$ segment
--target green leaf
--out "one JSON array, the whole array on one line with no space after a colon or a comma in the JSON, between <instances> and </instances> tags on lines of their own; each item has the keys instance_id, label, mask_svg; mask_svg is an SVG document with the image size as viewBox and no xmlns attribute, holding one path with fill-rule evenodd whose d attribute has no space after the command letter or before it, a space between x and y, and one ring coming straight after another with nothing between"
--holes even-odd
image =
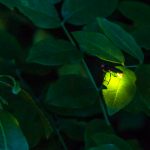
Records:
<instances>
[{"instance_id":1,"label":"green leaf","mask_svg":"<svg viewBox=\"0 0 150 150\"><path fill-rule=\"evenodd\" d=\"M15 95L10 92L10 88L12 88L13 87L9 84L5 85L1 85L0 87L1 93L2 91L1 96L6 99L9 105L8 105L5 109L11 112L17 119L27 139L29 144L31 147L35 146L39 142L41 138L46 137L46 138L50 137L51 134L53 130L50 123L49 122L44 114L41 110L36 104L32 98L30 94L23 90L22 90L16 95Z\"/></svg>"},{"instance_id":2,"label":"green leaf","mask_svg":"<svg viewBox=\"0 0 150 150\"><path fill-rule=\"evenodd\" d=\"M120 50L106 37L102 34L100 33L90 32L80 31L78 32L74 32L73 34L78 43L82 50L91 55L99 57L101 59L105 60L122 64L124 64L124 57Z\"/></svg>"},{"instance_id":3,"label":"green leaf","mask_svg":"<svg viewBox=\"0 0 150 150\"><path fill-rule=\"evenodd\" d=\"M138 67L136 71L137 79L137 88L138 88L141 95L142 95L143 101L146 105L146 106L150 111L150 65L148 64L146 65L142 65Z\"/></svg>"},{"instance_id":4,"label":"green leaf","mask_svg":"<svg viewBox=\"0 0 150 150\"><path fill-rule=\"evenodd\" d=\"M149 112L150 108L149 111L146 104L143 99L144 99L144 98L139 91L138 86L137 89L133 99L131 103L125 107L125 111L130 112L128 113L136 114L143 113L143 112L147 114L149 117L150 113L150 110Z\"/></svg>"},{"instance_id":5,"label":"green leaf","mask_svg":"<svg viewBox=\"0 0 150 150\"><path fill-rule=\"evenodd\" d=\"M75 109L71 108L64 108L57 106L47 105L47 102L45 105L46 109L58 115L66 117L90 117L96 115L97 115L101 112L100 108L98 104L98 100L97 102L94 102L96 103L88 107L82 108L76 108L78 109L74 108Z\"/></svg>"},{"instance_id":6,"label":"green leaf","mask_svg":"<svg viewBox=\"0 0 150 150\"><path fill-rule=\"evenodd\" d=\"M92 21L97 17L99 16L101 17L105 17L110 16L115 9L116 9L118 2L118 0L91 0L93 1L87 0L65 0L62 7L62 14L64 18L64 21L66 21L72 24L78 25L82 25L88 23Z\"/></svg>"},{"instance_id":7,"label":"green leaf","mask_svg":"<svg viewBox=\"0 0 150 150\"><path fill-rule=\"evenodd\" d=\"M62 76L60 79L50 86L47 93L46 102L49 105L65 108L70 108L75 109L88 107L92 105L97 101L98 95L98 94L92 84L88 79L81 76L75 75L65 75L67 76Z\"/></svg>"},{"instance_id":8,"label":"green leaf","mask_svg":"<svg viewBox=\"0 0 150 150\"><path fill-rule=\"evenodd\" d=\"M132 150L131 146L126 142L122 139L116 136L116 135L104 133L98 133L94 135L93 134L92 138L96 145L98 146L102 146L106 147L104 148L111 146L109 147L113 147L117 149L118 148L120 150ZM105 145L103 144L107 144L107 146L103 146Z\"/></svg>"},{"instance_id":9,"label":"green leaf","mask_svg":"<svg viewBox=\"0 0 150 150\"><path fill-rule=\"evenodd\" d=\"M139 63L142 63L144 59L144 57L143 53L138 45L132 36L124 30L118 25L107 20L103 18L98 18L97 20L101 29L102 29L108 38L113 41L113 43L117 46L122 50L126 52L132 56L136 58L141 62Z\"/></svg>"},{"instance_id":10,"label":"green leaf","mask_svg":"<svg viewBox=\"0 0 150 150\"><path fill-rule=\"evenodd\" d=\"M37 27L44 28L56 28L60 26L60 21L59 17L55 8L52 4L50 0L43 1L39 0L18 0L17 6L16 6L20 11L22 13L30 19Z\"/></svg>"},{"instance_id":11,"label":"green leaf","mask_svg":"<svg viewBox=\"0 0 150 150\"><path fill-rule=\"evenodd\" d=\"M124 108L125 106L131 102L135 93L136 89L135 83L136 77L134 73L131 70L123 68L124 67L116 67L119 69L124 73L120 74L121 73L108 72L106 73L103 84L107 87L107 89L103 89L102 91L107 108L109 116L110 115L112 115L116 113L120 110Z\"/></svg>"},{"instance_id":12,"label":"green leaf","mask_svg":"<svg viewBox=\"0 0 150 150\"><path fill-rule=\"evenodd\" d=\"M79 51L70 43L66 41L62 40L56 40L49 38L46 39L39 42L34 45L33 46L30 51L29 55L27 59L28 62L32 62L44 65L51 65L49 66L61 65L69 63L73 63L80 60L81 59L81 55Z\"/></svg>"},{"instance_id":13,"label":"green leaf","mask_svg":"<svg viewBox=\"0 0 150 150\"><path fill-rule=\"evenodd\" d=\"M148 50L150 50L150 41L149 37L150 33L150 26L140 26L140 27L135 29L132 34L134 38L135 38L137 42L140 46L140 47L144 48Z\"/></svg>"},{"instance_id":14,"label":"green leaf","mask_svg":"<svg viewBox=\"0 0 150 150\"><path fill-rule=\"evenodd\" d=\"M42 138L43 136L47 138L49 138L53 131L52 127L50 123L45 115L42 111L37 105L32 98L26 91L22 90L16 98L15 104L10 103L15 106L14 113L15 111L16 115L19 119L18 119L21 123L26 135L31 139L29 140L33 140L33 141L37 138L36 135L40 136L39 134L40 132L41 136L39 139ZM28 121L23 119L25 118L24 117L28 118ZM21 108L17 108L16 106L20 106L20 107ZM22 106L24 106L24 108L21 107ZM28 110L28 112L25 111ZM38 116L38 121L37 119Z\"/></svg>"},{"instance_id":15,"label":"green leaf","mask_svg":"<svg viewBox=\"0 0 150 150\"><path fill-rule=\"evenodd\" d=\"M119 8L120 12L128 18L134 21L134 22L139 24L150 25L150 6L147 4L141 2L133 1L123 1L122 3L121 1Z\"/></svg>"},{"instance_id":16,"label":"green leaf","mask_svg":"<svg viewBox=\"0 0 150 150\"><path fill-rule=\"evenodd\" d=\"M19 59L22 54L21 49L19 44L15 38L15 37L10 34L7 32L3 30L0 30L0 49L1 47L0 54L0 58L6 59L8 60L15 59Z\"/></svg>"},{"instance_id":17,"label":"green leaf","mask_svg":"<svg viewBox=\"0 0 150 150\"><path fill-rule=\"evenodd\" d=\"M15 150L19 149L24 150L28 150L29 148L26 140L23 134L22 133L18 123L16 119L10 114L8 112L0 111L0 149L3 150Z\"/></svg>"},{"instance_id":18,"label":"green leaf","mask_svg":"<svg viewBox=\"0 0 150 150\"><path fill-rule=\"evenodd\" d=\"M37 27L44 28L56 28L60 26L60 19L58 15L54 5L52 5L61 1L59 0L48 0L44 1L38 0L12 0L14 1L8 0L0 0L0 4L1 3L7 6L7 7L11 9L16 7L17 8L18 8L21 13L22 13L32 21Z\"/></svg>"},{"instance_id":19,"label":"green leaf","mask_svg":"<svg viewBox=\"0 0 150 150\"><path fill-rule=\"evenodd\" d=\"M95 146L95 143L93 143L92 136L97 133L106 133L110 134L108 133L113 133L113 129L109 126L108 126L104 120L96 119L91 121L87 124L85 132L85 146L87 150L89 148Z\"/></svg>"}]
</instances>

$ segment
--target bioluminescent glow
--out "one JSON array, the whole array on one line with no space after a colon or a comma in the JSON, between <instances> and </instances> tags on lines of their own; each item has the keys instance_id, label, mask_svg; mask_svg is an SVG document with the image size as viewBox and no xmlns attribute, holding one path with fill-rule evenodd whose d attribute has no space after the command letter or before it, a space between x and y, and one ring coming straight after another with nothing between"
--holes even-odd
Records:
<instances>
[{"instance_id":1,"label":"bioluminescent glow","mask_svg":"<svg viewBox=\"0 0 150 150\"><path fill-rule=\"evenodd\" d=\"M123 73L117 73L117 77L120 78L124 77L123 76Z\"/></svg>"},{"instance_id":2,"label":"bioluminescent glow","mask_svg":"<svg viewBox=\"0 0 150 150\"><path fill-rule=\"evenodd\" d=\"M110 115L112 115L117 112L128 104L132 99L134 95L136 87L135 84L136 77L134 73L131 70L121 67L119 68L122 72L123 73L118 73L110 71L106 72L103 84L108 88L102 90L102 92L107 108L109 116Z\"/></svg>"}]
</instances>

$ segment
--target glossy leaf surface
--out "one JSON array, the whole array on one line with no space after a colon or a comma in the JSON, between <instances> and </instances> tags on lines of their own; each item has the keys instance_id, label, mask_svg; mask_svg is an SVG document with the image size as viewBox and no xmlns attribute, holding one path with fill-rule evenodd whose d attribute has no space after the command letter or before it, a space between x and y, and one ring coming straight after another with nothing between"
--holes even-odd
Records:
<instances>
[{"instance_id":1,"label":"glossy leaf surface","mask_svg":"<svg viewBox=\"0 0 150 150\"><path fill-rule=\"evenodd\" d=\"M138 59L140 63L142 63L144 59L144 56L142 51L132 36L122 28L118 25L109 21L106 19L102 18L98 18L97 20L99 24L100 27L109 39L113 41L112 42L122 50L134 57Z\"/></svg>"}]
</instances>

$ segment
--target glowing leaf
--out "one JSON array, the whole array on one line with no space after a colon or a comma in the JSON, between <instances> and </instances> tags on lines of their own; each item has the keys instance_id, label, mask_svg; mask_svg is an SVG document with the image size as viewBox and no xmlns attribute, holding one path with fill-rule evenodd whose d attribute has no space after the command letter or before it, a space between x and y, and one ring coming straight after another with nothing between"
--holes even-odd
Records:
<instances>
[{"instance_id":1,"label":"glowing leaf","mask_svg":"<svg viewBox=\"0 0 150 150\"><path fill-rule=\"evenodd\" d=\"M105 78L103 84L108 87L102 91L107 108L109 116L110 115L112 115L119 111L119 110L123 108L128 104L130 103L135 93L136 88L135 83L136 78L134 73L130 70L126 69L122 67L118 67L119 69L123 71L123 72L121 75L120 73L108 72L106 73Z\"/></svg>"}]
</instances>

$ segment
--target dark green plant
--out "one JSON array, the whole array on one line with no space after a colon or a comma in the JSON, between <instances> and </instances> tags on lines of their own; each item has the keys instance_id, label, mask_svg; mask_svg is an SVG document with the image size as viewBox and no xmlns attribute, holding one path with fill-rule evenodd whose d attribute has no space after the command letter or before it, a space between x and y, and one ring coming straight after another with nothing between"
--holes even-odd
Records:
<instances>
[{"instance_id":1,"label":"dark green plant","mask_svg":"<svg viewBox=\"0 0 150 150\"><path fill-rule=\"evenodd\" d=\"M150 32L150 7L146 2L123 0L45 0L0 0L0 104L0 150L106 150L138 150L149 149L148 142L149 119L150 113L150 69L149 58L150 42L149 38Z\"/></svg>"}]
</instances>

